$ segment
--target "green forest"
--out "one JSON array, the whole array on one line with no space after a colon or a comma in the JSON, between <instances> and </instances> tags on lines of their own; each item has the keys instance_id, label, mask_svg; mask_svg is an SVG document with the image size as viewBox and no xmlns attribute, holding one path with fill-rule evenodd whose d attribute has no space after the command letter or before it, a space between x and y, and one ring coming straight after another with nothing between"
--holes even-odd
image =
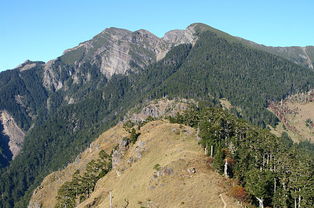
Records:
<instances>
[{"instance_id":1,"label":"green forest","mask_svg":"<svg viewBox=\"0 0 314 208\"><path fill-rule=\"evenodd\" d=\"M88 198L94 190L96 183L99 179L103 177L111 170L112 166L111 159L111 155L109 155L103 150L99 152L99 158L96 160L92 160L87 164L86 169L82 175L79 170L75 171L72 177L72 180L63 184L58 191L56 208L60 208L66 207L70 208L74 208L77 202L81 202Z\"/></svg>"},{"instance_id":2,"label":"green forest","mask_svg":"<svg viewBox=\"0 0 314 208\"><path fill-rule=\"evenodd\" d=\"M314 207L314 166L313 162L314 156L314 152L305 147L301 144L293 144L292 140L285 134L280 137L276 137L267 130L256 127L219 108L210 108L195 108L183 114L170 118L170 122L185 124L199 129L201 139L200 143L208 151L207 154L212 160L212 166L220 173L227 177L237 179L241 185L249 195L249 197L242 198L237 199L244 202L250 202L260 207L276 207L280 208L291 207L305 207L309 208Z\"/></svg>"},{"instance_id":3,"label":"green forest","mask_svg":"<svg viewBox=\"0 0 314 208\"><path fill-rule=\"evenodd\" d=\"M74 66L68 63L64 63L62 58L58 58L54 68L61 70L59 78L69 87L57 91L53 89L49 90L42 86L43 66L39 64L35 69L25 71L13 70L0 73L0 110L6 110L13 115L19 126L27 132L22 152L7 167L9 161L2 155L5 145L0 147L0 163L7 168L0 168L0 183L1 207L26 207L33 191L47 174L64 167L89 145L101 133L121 120L130 109L138 104L163 97L172 98L189 98L219 106L219 98L227 98L236 108L232 110L239 117L244 119L250 123L264 128L267 124L275 125L278 119L266 109L269 101L282 99L293 93L306 91L314 86L314 72L290 62L282 58L250 47L236 40L231 39L211 30L197 33L199 37L195 45L183 44L175 47L167 53L165 58L144 68L140 68L135 72L130 72L126 75L114 75L109 79L105 78L93 64L89 63L80 66L83 71L91 73L91 81L87 81L82 78L81 82L75 83L69 77L67 72L75 70ZM16 95L22 96L29 109L16 103ZM68 96L74 97L78 102L69 105L64 99ZM269 196L265 196L265 204L276 202ZM233 172L241 177L246 177L237 172ZM306 203L305 196L302 203Z\"/></svg>"}]
</instances>

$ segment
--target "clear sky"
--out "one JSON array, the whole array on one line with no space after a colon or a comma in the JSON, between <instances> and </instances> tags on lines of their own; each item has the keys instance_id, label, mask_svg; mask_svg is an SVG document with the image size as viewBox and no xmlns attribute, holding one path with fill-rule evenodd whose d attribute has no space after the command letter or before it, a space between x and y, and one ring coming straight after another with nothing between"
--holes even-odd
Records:
<instances>
[{"instance_id":1,"label":"clear sky","mask_svg":"<svg viewBox=\"0 0 314 208\"><path fill-rule=\"evenodd\" d=\"M111 0L0 0L0 71L13 68L28 59L47 61L61 55L63 51L91 38L104 29L111 26L125 28L131 30L146 29L159 36L172 29L183 29L195 22L202 22L232 35L239 36L252 41L266 45L277 46L297 46L314 45L314 0L308 0L188 0Z\"/></svg>"}]
</instances>

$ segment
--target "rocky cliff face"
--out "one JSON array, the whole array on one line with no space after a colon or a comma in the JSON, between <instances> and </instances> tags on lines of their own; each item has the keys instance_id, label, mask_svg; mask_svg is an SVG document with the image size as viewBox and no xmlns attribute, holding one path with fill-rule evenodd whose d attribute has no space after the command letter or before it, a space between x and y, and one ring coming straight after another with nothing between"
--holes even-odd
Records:
<instances>
[{"instance_id":1,"label":"rocky cliff face","mask_svg":"<svg viewBox=\"0 0 314 208\"><path fill-rule=\"evenodd\" d=\"M85 81L89 82L91 76L91 72L86 71L86 66L92 68L104 76L109 79L116 74L125 74L131 71L136 71L149 65L163 58L172 47L180 44L189 43L195 43L197 38L194 34L194 27L193 25L184 30L174 30L166 33L164 37L159 38L148 31L142 29L132 32L127 30L116 28L108 28L88 41L82 43L78 46L71 49L66 50L62 56L55 60L49 61L44 68L44 76L43 83L46 88L50 90L58 90L64 88L69 79L73 83L78 84Z\"/></svg>"},{"instance_id":2,"label":"rocky cliff face","mask_svg":"<svg viewBox=\"0 0 314 208\"><path fill-rule=\"evenodd\" d=\"M45 63L40 61L35 62L27 60L15 69L2 72L0 76L0 118L1 122L0 129L0 154L6 155L6 161L9 161L17 156L20 151L24 140L24 133L27 132L30 127L37 116L42 103L46 101L47 94L41 82L42 78L41 70ZM0 164L4 164L0 159ZM8 163L4 162L7 166Z\"/></svg>"},{"instance_id":3,"label":"rocky cliff face","mask_svg":"<svg viewBox=\"0 0 314 208\"><path fill-rule=\"evenodd\" d=\"M5 135L9 138L8 145L13 159L19 154L23 144L24 140L25 134L17 125L13 118L9 113L5 111L1 111L0 114L0 120L3 127L3 132L0 132L1 133Z\"/></svg>"},{"instance_id":4,"label":"rocky cliff face","mask_svg":"<svg viewBox=\"0 0 314 208\"><path fill-rule=\"evenodd\" d=\"M175 99L171 100L164 98L163 99L155 100L145 104L144 107L142 106L135 107L134 109L130 110L126 116L125 115L124 121L129 120L133 122L140 122L144 121L149 117L155 118L159 118L169 116L174 116L178 113L182 112L188 109L191 105L192 104L196 104L196 102L190 99Z\"/></svg>"}]
</instances>

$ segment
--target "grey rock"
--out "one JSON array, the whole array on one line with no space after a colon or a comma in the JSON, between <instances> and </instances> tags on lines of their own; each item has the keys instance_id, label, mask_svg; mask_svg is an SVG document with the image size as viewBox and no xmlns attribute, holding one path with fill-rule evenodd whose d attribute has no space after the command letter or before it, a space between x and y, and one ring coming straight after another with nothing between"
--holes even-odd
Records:
<instances>
[{"instance_id":1,"label":"grey rock","mask_svg":"<svg viewBox=\"0 0 314 208\"><path fill-rule=\"evenodd\" d=\"M68 80L72 80L73 84L78 84L91 81L89 73L83 70L84 64L89 64L95 66L99 71L102 74L109 79L115 74L126 74L132 71L137 71L139 67L140 69L163 58L170 49L174 46L185 43L195 43L196 39L194 35L194 30L192 25L185 30L176 30L166 33L163 38L159 38L148 31L142 29L133 32L124 29L114 28L108 28L88 41L86 41L73 48L66 50L61 57L46 63L44 67L44 72L43 85L48 89L54 91L67 88L66 84Z\"/></svg>"},{"instance_id":2,"label":"grey rock","mask_svg":"<svg viewBox=\"0 0 314 208\"><path fill-rule=\"evenodd\" d=\"M197 173L196 172L196 170L193 166L192 168L189 168L187 169L188 173L193 174Z\"/></svg>"},{"instance_id":3,"label":"grey rock","mask_svg":"<svg viewBox=\"0 0 314 208\"><path fill-rule=\"evenodd\" d=\"M13 156L13 159L20 153L22 146L24 142L25 134L21 128L17 125L13 117L6 111L0 111L0 125L4 126L3 127L3 132L1 132L9 138L9 144L8 142L9 148Z\"/></svg>"}]
</instances>

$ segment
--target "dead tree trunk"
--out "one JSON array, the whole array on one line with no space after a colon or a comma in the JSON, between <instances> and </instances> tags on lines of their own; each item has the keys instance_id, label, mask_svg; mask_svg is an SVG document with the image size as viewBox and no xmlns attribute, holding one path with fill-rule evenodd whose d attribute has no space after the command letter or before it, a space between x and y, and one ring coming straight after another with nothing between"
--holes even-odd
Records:
<instances>
[{"instance_id":1,"label":"dead tree trunk","mask_svg":"<svg viewBox=\"0 0 314 208\"><path fill-rule=\"evenodd\" d=\"M301 194L300 196L301 189L299 189L298 203L298 208L301 208Z\"/></svg>"},{"instance_id":2,"label":"dead tree trunk","mask_svg":"<svg viewBox=\"0 0 314 208\"><path fill-rule=\"evenodd\" d=\"M224 170L224 174L226 178L230 177L228 175L228 161L229 160L225 159Z\"/></svg>"},{"instance_id":3,"label":"dead tree trunk","mask_svg":"<svg viewBox=\"0 0 314 208\"><path fill-rule=\"evenodd\" d=\"M264 208L263 199L264 198L260 198L256 197L257 201L258 199L259 204L259 208Z\"/></svg>"},{"instance_id":4,"label":"dead tree trunk","mask_svg":"<svg viewBox=\"0 0 314 208\"><path fill-rule=\"evenodd\" d=\"M208 155L208 144L206 144L204 154L207 155Z\"/></svg>"},{"instance_id":5,"label":"dead tree trunk","mask_svg":"<svg viewBox=\"0 0 314 208\"><path fill-rule=\"evenodd\" d=\"M112 208L112 192L110 190L109 195L109 200L110 206L108 207Z\"/></svg>"}]
</instances>

